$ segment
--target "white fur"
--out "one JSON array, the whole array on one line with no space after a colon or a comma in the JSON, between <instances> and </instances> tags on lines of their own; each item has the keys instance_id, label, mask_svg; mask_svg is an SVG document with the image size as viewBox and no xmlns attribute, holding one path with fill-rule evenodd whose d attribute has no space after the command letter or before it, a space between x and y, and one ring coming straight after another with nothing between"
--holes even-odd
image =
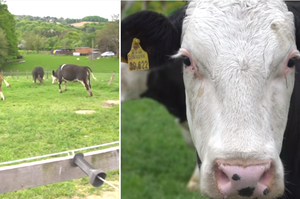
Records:
<instances>
[{"instance_id":1,"label":"white fur","mask_svg":"<svg viewBox=\"0 0 300 199\"><path fill-rule=\"evenodd\" d=\"M57 82L57 78L52 75L52 84L56 83Z\"/></svg>"},{"instance_id":2,"label":"white fur","mask_svg":"<svg viewBox=\"0 0 300 199\"><path fill-rule=\"evenodd\" d=\"M5 83L8 88L10 86L8 82L3 78L3 80Z\"/></svg>"},{"instance_id":3,"label":"white fur","mask_svg":"<svg viewBox=\"0 0 300 199\"><path fill-rule=\"evenodd\" d=\"M128 68L128 64L123 62L121 62L121 77L122 75L121 82L121 101L123 102L127 100L139 99L141 94L145 92L147 89L147 78L149 71L129 71Z\"/></svg>"},{"instance_id":4,"label":"white fur","mask_svg":"<svg viewBox=\"0 0 300 199\"><path fill-rule=\"evenodd\" d=\"M2 91L0 91L0 95L2 100L5 101L5 98Z\"/></svg>"},{"instance_id":5,"label":"white fur","mask_svg":"<svg viewBox=\"0 0 300 199\"><path fill-rule=\"evenodd\" d=\"M178 121L181 121L177 118L176 117L175 121L177 125L181 128L181 132L184 139L188 146L192 148L193 150L194 148L194 144L193 144L189 128L188 123L187 121L181 123Z\"/></svg>"},{"instance_id":6,"label":"white fur","mask_svg":"<svg viewBox=\"0 0 300 199\"><path fill-rule=\"evenodd\" d=\"M61 71L63 68L66 64L63 64L61 67Z\"/></svg>"},{"instance_id":7,"label":"white fur","mask_svg":"<svg viewBox=\"0 0 300 199\"><path fill-rule=\"evenodd\" d=\"M284 187L283 179L284 171L279 155L286 123L290 99L294 83L294 70L285 68L287 60L292 56L298 56L294 39L293 13L288 12L285 3L279 0L204 0L190 2L183 24L182 42L181 47L190 53L196 68L194 72L188 69L184 70L184 82L186 90L187 116L194 144L202 162L200 173L200 189L203 194L215 198L223 198L215 185L213 168L216 159L265 160L271 159L275 169L275 182L268 197L272 198L283 193ZM184 50L178 53L175 57L183 54Z\"/></svg>"}]
</instances>

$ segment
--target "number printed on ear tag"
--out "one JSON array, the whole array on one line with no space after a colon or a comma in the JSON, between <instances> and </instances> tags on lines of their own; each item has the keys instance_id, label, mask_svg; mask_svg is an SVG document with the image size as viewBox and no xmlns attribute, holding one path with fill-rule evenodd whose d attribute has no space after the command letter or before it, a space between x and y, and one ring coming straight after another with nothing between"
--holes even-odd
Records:
<instances>
[{"instance_id":1,"label":"number printed on ear tag","mask_svg":"<svg viewBox=\"0 0 300 199\"><path fill-rule=\"evenodd\" d=\"M149 64L148 55L146 51L144 51L140 45L140 40L136 38L134 38L132 44L131 50L130 51L127 55L128 61L128 67L130 71L145 70L149 70Z\"/></svg>"}]
</instances>

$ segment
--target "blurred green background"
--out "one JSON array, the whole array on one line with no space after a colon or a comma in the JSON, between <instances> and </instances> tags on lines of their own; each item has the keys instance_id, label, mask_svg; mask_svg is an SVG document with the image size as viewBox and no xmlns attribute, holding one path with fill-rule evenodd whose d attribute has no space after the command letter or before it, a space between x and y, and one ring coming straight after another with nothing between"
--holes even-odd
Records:
<instances>
[{"instance_id":1,"label":"blurred green background","mask_svg":"<svg viewBox=\"0 0 300 199\"><path fill-rule=\"evenodd\" d=\"M189 148L182 137L180 129L174 122L175 117L169 114L165 107L152 99L145 99L124 102L121 106L121 199L128 199L196 199L203 198L199 191L193 192L189 192L186 187L187 183L193 172L196 162L196 156L195 152ZM164 6L160 1L151 1L148 5L147 10L151 10L168 15L186 4L186 2L180 1L167 1ZM132 6L123 12L123 17L142 10L144 3L140 1L132 3Z\"/></svg>"}]
</instances>

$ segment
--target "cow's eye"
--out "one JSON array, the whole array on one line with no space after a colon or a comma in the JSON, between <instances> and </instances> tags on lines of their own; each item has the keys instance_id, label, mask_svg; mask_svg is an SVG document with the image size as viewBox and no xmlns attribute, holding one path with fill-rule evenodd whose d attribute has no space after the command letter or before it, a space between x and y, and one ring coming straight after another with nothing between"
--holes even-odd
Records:
<instances>
[{"instance_id":1,"label":"cow's eye","mask_svg":"<svg viewBox=\"0 0 300 199\"><path fill-rule=\"evenodd\" d=\"M293 58L290 58L287 64L288 67L291 68L295 66L296 61L296 57L291 57Z\"/></svg>"},{"instance_id":2,"label":"cow's eye","mask_svg":"<svg viewBox=\"0 0 300 199\"><path fill-rule=\"evenodd\" d=\"M183 62L186 66L190 66L191 65L191 61L189 57L187 56L183 56Z\"/></svg>"}]
</instances>

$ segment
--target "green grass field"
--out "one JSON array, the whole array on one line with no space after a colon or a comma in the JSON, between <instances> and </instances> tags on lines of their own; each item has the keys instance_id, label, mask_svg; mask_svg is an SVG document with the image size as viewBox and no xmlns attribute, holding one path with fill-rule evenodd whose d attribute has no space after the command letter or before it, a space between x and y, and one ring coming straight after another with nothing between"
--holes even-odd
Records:
<instances>
[{"instance_id":1,"label":"green grass field","mask_svg":"<svg viewBox=\"0 0 300 199\"><path fill-rule=\"evenodd\" d=\"M110 79L113 71L118 72L118 61L114 59L109 59L95 60L95 70L94 74L98 80L91 79L93 97L89 97L88 93L82 84L69 82L67 85L67 90L62 93L58 93L58 84L51 84L51 74L45 81L44 85L32 83L31 69L38 65L54 70L63 63L71 63L72 59L78 60L71 56L54 56L39 54L34 54L25 56L26 63L11 63L4 67L4 71L16 70L23 71L30 71L28 79L24 73L20 75L18 80L16 76L6 76L7 81L10 83L11 87L7 88L3 83L3 92L7 101L0 101L0 162L10 161L25 158L43 155L70 150L117 141L119 140L119 106L108 107L104 107L103 103L108 100L119 100L119 75L116 74L112 85L107 85ZM0 194L0 198L31 198L50 198L84 198L90 195L99 195L105 191L113 191L111 187L104 185L99 188L95 188L90 185L87 177L70 181L42 186L8 193ZM119 171L107 172L107 181L119 181ZM76 114L75 110L87 110L95 110L94 114ZM87 65L91 60L81 60L82 65Z\"/></svg>"},{"instance_id":2,"label":"green grass field","mask_svg":"<svg viewBox=\"0 0 300 199\"><path fill-rule=\"evenodd\" d=\"M119 60L115 57L96 59L92 61L85 56L76 57L76 56L51 55L48 54L24 54L24 59L12 60L13 61L25 61L25 63L12 62L1 68L4 72L8 72L12 71L14 72L18 71L23 72L29 71L29 75L31 72L37 65L43 67L45 71L48 70L50 71L55 70L62 64L76 64L82 66L88 66L92 69L94 73L112 73L114 72L119 73ZM91 65L93 61L94 66ZM77 60L78 57L81 60Z\"/></svg>"},{"instance_id":3,"label":"green grass field","mask_svg":"<svg viewBox=\"0 0 300 199\"><path fill-rule=\"evenodd\" d=\"M122 147L121 160L121 175L122 179L121 184L122 189L121 194L121 199L155 199L159 198L168 199L182 199L191 198L204 199L199 192L190 192L186 189L186 185L194 169L196 162L196 156L195 151L191 150L186 144L182 136L179 128L174 121L174 117L170 115L164 107L155 101L148 99L141 99L143 100L129 101L122 103L121 114L121 143Z\"/></svg>"}]
</instances>

